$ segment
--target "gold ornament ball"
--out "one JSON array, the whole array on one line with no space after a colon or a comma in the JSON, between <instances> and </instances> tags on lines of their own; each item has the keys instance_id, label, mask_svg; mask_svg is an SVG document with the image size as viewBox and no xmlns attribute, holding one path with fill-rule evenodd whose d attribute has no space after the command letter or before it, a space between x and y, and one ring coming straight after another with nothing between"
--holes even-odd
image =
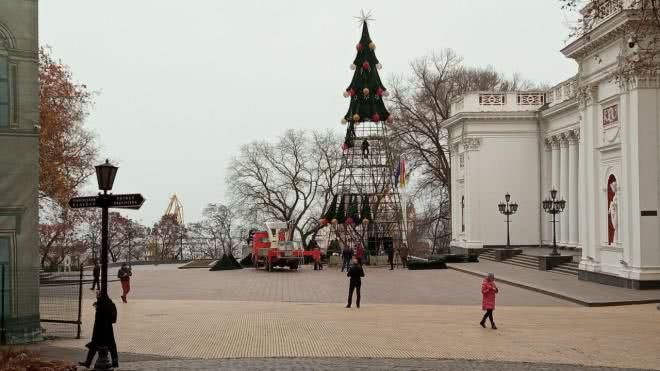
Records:
<instances>
[{"instance_id":1,"label":"gold ornament ball","mask_svg":"<svg viewBox=\"0 0 660 371\"><path fill-rule=\"evenodd\" d=\"M354 114L352 118L353 118L353 121L359 121L360 119L360 118L359 114Z\"/></svg>"},{"instance_id":2,"label":"gold ornament ball","mask_svg":"<svg viewBox=\"0 0 660 371\"><path fill-rule=\"evenodd\" d=\"M370 42L369 44L369 48L373 50L374 50L376 46L374 42Z\"/></svg>"},{"instance_id":3,"label":"gold ornament ball","mask_svg":"<svg viewBox=\"0 0 660 371\"><path fill-rule=\"evenodd\" d=\"M364 88L363 91L363 93L365 96L370 94L368 93L370 92L368 88Z\"/></svg>"}]
</instances>

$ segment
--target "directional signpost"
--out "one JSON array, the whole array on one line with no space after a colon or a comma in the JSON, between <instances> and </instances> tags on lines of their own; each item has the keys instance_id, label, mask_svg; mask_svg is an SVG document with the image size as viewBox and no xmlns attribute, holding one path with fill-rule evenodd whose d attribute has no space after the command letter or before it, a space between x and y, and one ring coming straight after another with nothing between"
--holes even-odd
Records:
<instances>
[{"instance_id":1,"label":"directional signpost","mask_svg":"<svg viewBox=\"0 0 660 371\"><path fill-rule=\"evenodd\" d=\"M99 187L103 192L97 196L77 197L70 199L69 204L70 208L102 208L102 219L101 232L102 236L101 251L101 290L96 310L105 314L101 316L95 316L94 334L91 344L95 349L89 348L93 358L92 350L98 351L99 355L94 366L95 370L112 370L116 365L116 347L113 332L107 333L108 329L112 329L112 320L109 314L112 312L106 309L113 305L107 293L108 238L108 208L138 209L142 206L145 200L141 194L124 194L114 195L108 193L112 188L118 167L111 165L107 159L104 164L96 166L96 173ZM108 322L97 327L104 333L96 333L97 326L96 321ZM104 344L94 344L94 338L104 339ZM108 359L108 350L114 355L112 365ZM87 367L91 366L92 359L88 356ZM109 337L113 340L108 341Z\"/></svg>"}]
</instances>

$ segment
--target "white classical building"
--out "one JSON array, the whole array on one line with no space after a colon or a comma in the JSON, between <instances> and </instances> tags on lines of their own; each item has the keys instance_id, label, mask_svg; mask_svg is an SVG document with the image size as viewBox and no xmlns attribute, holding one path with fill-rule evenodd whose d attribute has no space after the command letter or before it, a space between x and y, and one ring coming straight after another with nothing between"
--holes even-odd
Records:
<instances>
[{"instance_id":1,"label":"white classical building","mask_svg":"<svg viewBox=\"0 0 660 371\"><path fill-rule=\"evenodd\" d=\"M1 0L0 5L0 270L5 269L3 297L4 308L0 308L0 315L4 314L6 340L11 344L41 339L41 331L39 313L38 189L39 181L39 125L38 40L38 0Z\"/></svg>"},{"instance_id":2,"label":"white classical building","mask_svg":"<svg viewBox=\"0 0 660 371\"><path fill-rule=\"evenodd\" d=\"M628 32L635 16L627 9L624 1L610 0L611 5L593 27L564 48L561 52L579 64L578 74L545 92L473 92L454 100L450 117L444 124L449 133L452 173L453 246L476 248L503 246L506 240L505 224L497 206L508 191L520 205L518 213L511 218L511 244L521 246L552 246L551 217L543 212L541 201L549 196L550 189L555 188L567 203L557 225L557 243L564 247L581 249L579 279L635 288L660 288L660 220L658 216L660 193L660 77L641 74L624 79L616 79L616 70L636 49L630 45Z\"/></svg>"}]
</instances>

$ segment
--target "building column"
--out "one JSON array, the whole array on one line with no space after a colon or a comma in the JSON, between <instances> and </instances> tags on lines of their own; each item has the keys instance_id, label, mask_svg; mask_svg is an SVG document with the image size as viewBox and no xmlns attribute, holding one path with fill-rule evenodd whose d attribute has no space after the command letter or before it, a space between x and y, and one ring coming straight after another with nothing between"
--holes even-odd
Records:
<instances>
[{"instance_id":1,"label":"building column","mask_svg":"<svg viewBox=\"0 0 660 371\"><path fill-rule=\"evenodd\" d=\"M558 135L551 138L551 161L552 165L551 184L551 189L559 190L560 174L560 144ZM549 222L550 228L550 234L552 240L553 227L558 241L560 240L560 224L556 222L554 226Z\"/></svg>"},{"instance_id":2,"label":"building column","mask_svg":"<svg viewBox=\"0 0 660 371\"><path fill-rule=\"evenodd\" d=\"M570 132L568 138L569 148L568 146L569 178L569 185L567 203L568 209L569 233L568 242L572 245L578 245L578 179L579 175L578 168L578 152L579 128Z\"/></svg>"},{"instance_id":3,"label":"building column","mask_svg":"<svg viewBox=\"0 0 660 371\"><path fill-rule=\"evenodd\" d=\"M563 133L560 137L560 183L559 194L562 199L567 199L569 186L569 168L568 145L567 135ZM570 216L568 210L564 210L564 212L560 214L560 240L562 244L567 244L569 237L569 230Z\"/></svg>"},{"instance_id":4,"label":"building column","mask_svg":"<svg viewBox=\"0 0 660 371\"><path fill-rule=\"evenodd\" d=\"M544 145L544 148L542 166L543 181L541 191L540 199L542 200L548 197L548 193L552 187L552 143L550 138L546 138ZM542 223L541 227L542 233L542 240L543 244L552 244L552 226L548 222L545 214L542 218ZM541 210L543 215L546 213Z\"/></svg>"}]
</instances>

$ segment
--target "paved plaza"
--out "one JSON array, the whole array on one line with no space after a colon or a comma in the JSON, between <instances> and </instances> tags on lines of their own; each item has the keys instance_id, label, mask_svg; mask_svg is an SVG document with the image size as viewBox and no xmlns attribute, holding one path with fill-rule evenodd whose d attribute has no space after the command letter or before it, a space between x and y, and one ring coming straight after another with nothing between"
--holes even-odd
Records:
<instances>
[{"instance_id":1,"label":"paved plaza","mask_svg":"<svg viewBox=\"0 0 660 371\"><path fill-rule=\"evenodd\" d=\"M500 282L505 282L518 287L524 287L530 290L569 300L582 305L595 306L637 304L660 302L660 290L637 290L611 286L585 281L578 280L577 276L562 274L516 266L509 264L483 260L478 263L456 263L448 264L450 269L483 277L488 271L494 273Z\"/></svg>"},{"instance_id":2,"label":"paved plaza","mask_svg":"<svg viewBox=\"0 0 660 371\"><path fill-rule=\"evenodd\" d=\"M307 267L298 272L269 272L249 270L212 272L202 269L179 270L172 266L136 266L128 305L120 303L118 284L112 284L111 293L118 305L119 315L116 331L120 352L127 354L123 369L144 370L177 370L190 369L213 370L355 369L360 370L395 369L446 370L579 370L587 366L650 369L660 369L660 313L653 304L591 308L502 283L495 316L499 330L483 329L477 324L482 314L480 306L480 278L453 270L411 271L367 267L362 308L344 309L347 277L337 270L314 271ZM47 343L43 349L68 349L79 358L90 335L93 318L91 291L87 289L89 297L84 300L83 339L58 339Z\"/></svg>"}]
</instances>

